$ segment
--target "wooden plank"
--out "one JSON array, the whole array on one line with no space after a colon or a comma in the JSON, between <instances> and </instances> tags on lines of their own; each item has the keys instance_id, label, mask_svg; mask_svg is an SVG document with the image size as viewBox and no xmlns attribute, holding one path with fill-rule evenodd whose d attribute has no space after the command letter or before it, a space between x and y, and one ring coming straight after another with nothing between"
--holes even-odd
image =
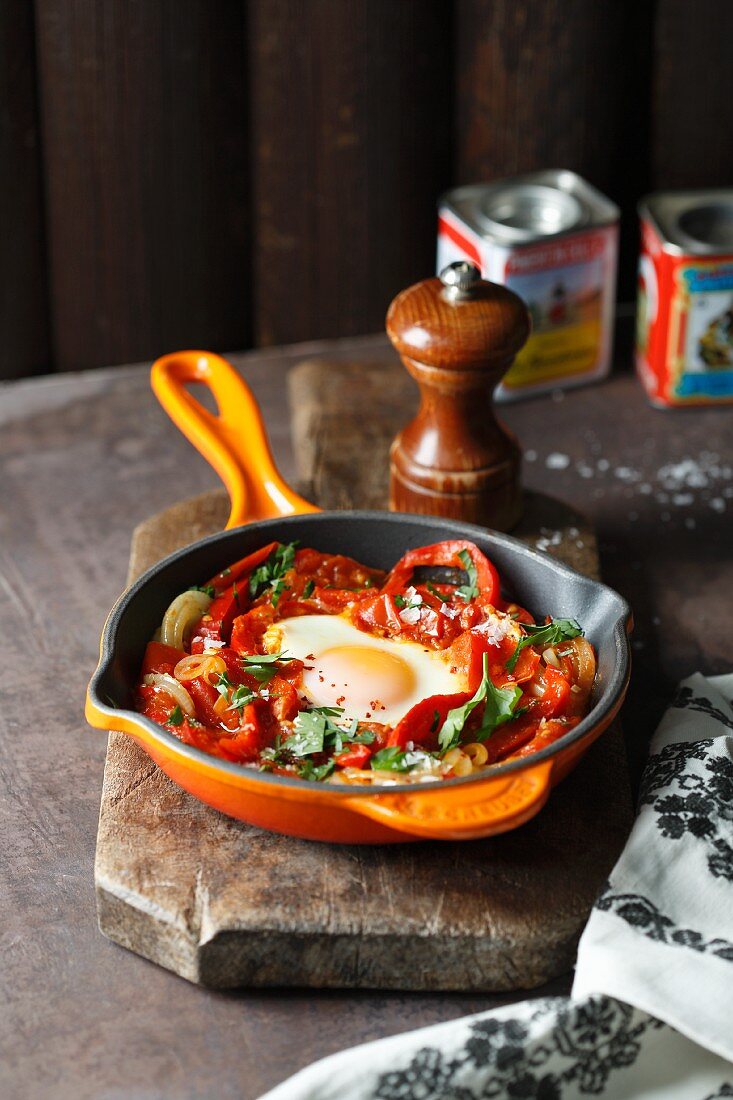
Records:
<instances>
[{"instance_id":1,"label":"wooden plank","mask_svg":"<svg viewBox=\"0 0 733 1100\"><path fill-rule=\"evenodd\" d=\"M658 0L654 52L654 80L652 110L652 182L655 189L730 186L733 178L733 79L731 75L730 44L733 37L733 5L715 0L699 0L694 5L680 0Z\"/></svg>"},{"instance_id":2,"label":"wooden plank","mask_svg":"<svg viewBox=\"0 0 733 1100\"><path fill-rule=\"evenodd\" d=\"M634 205L647 186L648 102L650 79L652 5L646 0L598 0L590 4L583 0L459 0L457 5L455 142L456 146L455 182L470 183L549 167L576 170L620 204L626 221L622 223L622 297L634 298L637 233ZM634 149L632 169L628 150Z\"/></svg>"},{"instance_id":3,"label":"wooden plank","mask_svg":"<svg viewBox=\"0 0 733 1100\"><path fill-rule=\"evenodd\" d=\"M254 228L253 248L256 343L267 344L381 330L389 301L403 287L433 272L437 197L449 179L451 86L451 6L432 0L338 0L254 0L249 5L249 65L251 73Z\"/></svg>"},{"instance_id":4,"label":"wooden plank","mask_svg":"<svg viewBox=\"0 0 733 1100\"><path fill-rule=\"evenodd\" d=\"M3 245L0 251L0 378L10 378L33 374L49 367L49 343L45 270L44 222L35 76L35 49L32 5L25 0L5 0L0 7L0 139L0 224L3 228Z\"/></svg>"},{"instance_id":5,"label":"wooden plank","mask_svg":"<svg viewBox=\"0 0 733 1100\"><path fill-rule=\"evenodd\" d=\"M202 0L162 0L158 3L98 3L94 0L37 0L38 47L51 255L50 280L57 368L67 370L149 358L170 347L211 345L220 350L248 345L248 234L246 120L243 14L239 3L209 4Z\"/></svg>"},{"instance_id":6,"label":"wooden plank","mask_svg":"<svg viewBox=\"0 0 733 1100\"><path fill-rule=\"evenodd\" d=\"M480 842L359 847L315 844L269 834L223 817L178 790L125 735L111 734L105 771L95 871L100 928L111 939L193 981L215 987L308 985L322 987L484 991L532 988L569 969L591 903L620 851L631 821L628 774L617 729L594 745L575 773L559 787L539 817L514 833ZM384 505L384 475L354 476L367 468L382 467L396 418L403 422L413 397L392 366L311 361L291 373L295 449L305 481L322 505L355 506ZM184 502L146 522L134 532L131 577L177 546L221 527L227 514L226 495L218 492ZM551 551L590 573L598 571L594 533L577 511L537 495L539 511L531 505L524 535L535 543L546 521L558 534ZM378 426L363 417L364 402L379 392L392 395ZM568 844L568 837L581 835L584 844Z\"/></svg>"}]
</instances>

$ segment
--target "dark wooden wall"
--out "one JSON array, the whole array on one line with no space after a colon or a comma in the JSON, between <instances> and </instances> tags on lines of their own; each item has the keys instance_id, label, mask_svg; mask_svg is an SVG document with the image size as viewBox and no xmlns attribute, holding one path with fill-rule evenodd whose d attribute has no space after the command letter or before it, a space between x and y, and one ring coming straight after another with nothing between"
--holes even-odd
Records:
<instances>
[{"instance_id":1,"label":"dark wooden wall","mask_svg":"<svg viewBox=\"0 0 733 1100\"><path fill-rule=\"evenodd\" d=\"M635 202L650 188L733 184L733 3L724 0L404 0L4 0L0 7L0 378L147 359L175 347L203 345L222 350L377 331L395 291L433 271L436 197L447 186L548 166L575 168L621 204L624 212L620 296L632 299L636 246Z\"/></svg>"}]
</instances>

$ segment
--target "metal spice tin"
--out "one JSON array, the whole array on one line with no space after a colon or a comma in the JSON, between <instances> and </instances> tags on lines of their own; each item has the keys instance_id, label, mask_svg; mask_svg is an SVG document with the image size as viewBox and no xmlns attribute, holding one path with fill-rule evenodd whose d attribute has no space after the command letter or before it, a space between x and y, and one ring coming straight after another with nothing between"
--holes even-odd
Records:
<instances>
[{"instance_id":1,"label":"metal spice tin","mask_svg":"<svg viewBox=\"0 0 733 1100\"><path fill-rule=\"evenodd\" d=\"M647 197L638 205L641 227L641 249L639 266L636 350L637 371L652 403L661 407L733 402L733 189L658 193Z\"/></svg>"},{"instance_id":2,"label":"metal spice tin","mask_svg":"<svg viewBox=\"0 0 733 1100\"><path fill-rule=\"evenodd\" d=\"M618 241L619 208L578 175L566 170L546 170L485 184L460 187L444 194L439 203L437 265L438 274L448 263L466 258L477 265L486 279L508 286L525 300L533 320L533 333L497 390L497 399L506 400L598 380L610 370Z\"/></svg>"}]
</instances>

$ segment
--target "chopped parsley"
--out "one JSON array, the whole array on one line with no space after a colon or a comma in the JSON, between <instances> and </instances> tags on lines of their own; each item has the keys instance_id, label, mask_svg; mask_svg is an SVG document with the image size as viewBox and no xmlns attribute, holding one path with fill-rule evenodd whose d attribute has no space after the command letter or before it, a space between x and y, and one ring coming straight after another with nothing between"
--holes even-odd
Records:
<instances>
[{"instance_id":1,"label":"chopped parsley","mask_svg":"<svg viewBox=\"0 0 733 1100\"><path fill-rule=\"evenodd\" d=\"M258 597L269 589L272 606L276 608L283 592L287 587L284 582L284 576L294 567L295 551L297 542L286 544L279 544L271 553L266 560L251 573L249 580L249 591L252 598Z\"/></svg>"},{"instance_id":2,"label":"chopped parsley","mask_svg":"<svg viewBox=\"0 0 733 1100\"><path fill-rule=\"evenodd\" d=\"M344 742L351 735L330 719L343 715L343 708L324 707L300 712L295 718L293 731L283 743L282 747L297 756L306 756L320 753L330 748L337 753L342 751Z\"/></svg>"},{"instance_id":3,"label":"chopped parsley","mask_svg":"<svg viewBox=\"0 0 733 1100\"><path fill-rule=\"evenodd\" d=\"M322 764L318 765L314 765L310 758L303 761L299 771L300 778L315 781L324 781L334 771L335 763L333 759L328 760Z\"/></svg>"},{"instance_id":4,"label":"chopped parsley","mask_svg":"<svg viewBox=\"0 0 733 1100\"><path fill-rule=\"evenodd\" d=\"M261 655L260 654L239 656L245 672L252 676L260 683L267 684L278 672L277 665L281 662L287 664L293 659L287 656L285 652Z\"/></svg>"},{"instance_id":5,"label":"chopped parsley","mask_svg":"<svg viewBox=\"0 0 733 1100\"><path fill-rule=\"evenodd\" d=\"M217 681L214 686L217 692L226 700L229 705L227 709L232 710L237 710L240 716L244 707L254 700L258 695L245 685L234 685L230 680L226 672L219 674Z\"/></svg>"},{"instance_id":6,"label":"chopped parsley","mask_svg":"<svg viewBox=\"0 0 733 1100\"><path fill-rule=\"evenodd\" d=\"M224 697L229 702L230 691L234 686L228 677L226 671L218 675L217 681L214 685L218 693Z\"/></svg>"},{"instance_id":7,"label":"chopped parsley","mask_svg":"<svg viewBox=\"0 0 733 1100\"><path fill-rule=\"evenodd\" d=\"M344 714L343 708L323 706L301 711L295 718L293 732L282 742L281 749L298 757L305 757L328 751L338 754L342 751L346 743L371 744L375 739L375 734L368 730L359 731L357 719L352 719L350 727L344 728L336 724L332 719L339 718Z\"/></svg>"},{"instance_id":8,"label":"chopped parsley","mask_svg":"<svg viewBox=\"0 0 733 1100\"><path fill-rule=\"evenodd\" d=\"M370 765L373 770L383 770L399 772L407 772L422 764L434 760L434 755L423 750L402 750L397 746L389 746L371 756Z\"/></svg>"},{"instance_id":9,"label":"chopped parsley","mask_svg":"<svg viewBox=\"0 0 733 1100\"><path fill-rule=\"evenodd\" d=\"M183 722L185 717L179 705L176 705L174 709L170 713L167 720L169 725L176 726L180 726Z\"/></svg>"},{"instance_id":10,"label":"chopped parsley","mask_svg":"<svg viewBox=\"0 0 733 1100\"><path fill-rule=\"evenodd\" d=\"M464 549L457 554L467 575L467 584L460 586L456 589L456 595L467 603L476 598L479 594L477 582L478 577L476 567L468 551Z\"/></svg>"},{"instance_id":11,"label":"chopped parsley","mask_svg":"<svg viewBox=\"0 0 733 1100\"><path fill-rule=\"evenodd\" d=\"M236 580L232 586L232 592L233 598L237 606L237 608L241 609L240 599L239 594L237 587Z\"/></svg>"},{"instance_id":12,"label":"chopped parsley","mask_svg":"<svg viewBox=\"0 0 733 1100\"><path fill-rule=\"evenodd\" d=\"M481 703L486 703L479 729L471 735L474 741L484 741L501 725L509 721L516 716L516 710L522 693L520 688L507 686L503 688L496 688L488 673L488 655L484 653L482 681L472 699L462 705L449 711L438 736L439 745L443 753L459 744L464 727L473 710Z\"/></svg>"},{"instance_id":13,"label":"chopped parsley","mask_svg":"<svg viewBox=\"0 0 733 1100\"><path fill-rule=\"evenodd\" d=\"M313 580L309 579L306 584L303 590L302 597L304 599L308 599L312 594L315 588L315 584Z\"/></svg>"},{"instance_id":14,"label":"chopped parsley","mask_svg":"<svg viewBox=\"0 0 733 1100\"><path fill-rule=\"evenodd\" d=\"M229 697L229 710L236 710L241 715L244 708L246 706L259 696L245 685L239 685L233 689Z\"/></svg>"},{"instance_id":15,"label":"chopped parsley","mask_svg":"<svg viewBox=\"0 0 733 1100\"><path fill-rule=\"evenodd\" d=\"M192 591L204 593L208 596L213 599L216 595L216 591L213 585L199 586L195 585L189 587L188 591Z\"/></svg>"},{"instance_id":16,"label":"chopped parsley","mask_svg":"<svg viewBox=\"0 0 733 1100\"><path fill-rule=\"evenodd\" d=\"M548 624L543 625L531 624L522 624L523 629L527 632L527 636L521 638L516 648L506 664L507 671L513 672L520 654L526 647L539 645L552 646L581 635L583 632L577 621L570 619L554 619Z\"/></svg>"},{"instance_id":17,"label":"chopped parsley","mask_svg":"<svg viewBox=\"0 0 733 1100\"><path fill-rule=\"evenodd\" d=\"M374 770L407 771L411 769L415 764L407 762L408 753L402 750L397 746L389 746L379 751L372 756L370 762L370 767Z\"/></svg>"}]
</instances>

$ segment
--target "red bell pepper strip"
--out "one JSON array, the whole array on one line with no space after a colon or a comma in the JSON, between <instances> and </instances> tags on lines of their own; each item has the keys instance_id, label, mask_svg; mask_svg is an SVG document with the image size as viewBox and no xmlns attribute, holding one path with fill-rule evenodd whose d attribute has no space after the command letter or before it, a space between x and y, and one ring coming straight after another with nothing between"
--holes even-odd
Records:
<instances>
[{"instance_id":1,"label":"red bell pepper strip","mask_svg":"<svg viewBox=\"0 0 733 1100\"><path fill-rule=\"evenodd\" d=\"M186 656L185 651L162 643L153 641L147 644L141 671L141 676L156 673L163 673L172 674L177 663Z\"/></svg>"},{"instance_id":2,"label":"red bell pepper strip","mask_svg":"<svg viewBox=\"0 0 733 1100\"><path fill-rule=\"evenodd\" d=\"M394 634L402 634L402 625L397 606L391 594L383 592L374 596L365 598L359 602L354 613L357 625L361 625L368 630L375 628L388 631Z\"/></svg>"},{"instance_id":3,"label":"red bell pepper strip","mask_svg":"<svg viewBox=\"0 0 733 1100\"><path fill-rule=\"evenodd\" d=\"M436 695L422 700L412 707L389 734L386 741L387 746L396 746L404 750L410 742L429 751L435 751L438 747L438 733L451 709L461 706L471 698L473 692L450 695Z\"/></svg>"},{"instance_id":4,"label":"red bell pepper strip","mask_svg":"<svg viewBox=\"0 0 733 1100\"><path fill-rule=\"evenodd\" d=\"M235 761L251 761L257 758L262 749L273 744L277 727L276 721L266 700L258 699L243 708L241 723L239 729L230 737L224 737L219 740L219 748L226 757Z\"/></svg>"},{"instance_id":5,"label":"red bell pepper strip","mask_svg":"<svg viewBox=\"0 0 733 1100\"><path fill-rule=\"evenodd\" d=\"M570 685L567 679L558 671L547 665L542 671L541 675L544 682L544 694L533 703L531 709L534 713L539 713L546 718L554 718L560 716L566 705L570 694Z\"/></svg>"},{"instance_id":6,"label":"red bell pepper strip","mask_svg":"<svg viewBox=\"0 0 733 1100\"><path fill-rule=\"evenodd\" d=\"M347 745L342 752L334 756L334 761L337 766L343 768L350 767L361 768L365 767L372 754L372 747L365 744L353 743Z\"/></svg>"},{"instance_id":7,"label":"red bell pepper strip","mask_svg":"<svg viewBox=\"0 0 733 1100\"><path fill-rule=\"evenodd\" d=\"M482 597L496 607L500 599L500 580L496 568L474 543L464 540L448 540L435 544L408 551L393 568L387 577L381 591L391 593L401 592L409 584L415 568L422 566L447 566L463 570L463 564L458 555L465 550L471 558L477 574L476 584Z\"/></svg>"},{"instance_id":8,"label":"red bell pepper strip","mask_svg":"<svg viewBox=\"0 0 733 1100\"><path fill-rule=\"evenodd\" d=\"M196 717L206 725L214 728L219 727L222 721L222 716L215 711L214 707L220 697L216 689L200 677L187 682L185 686L194 702L196 710Z\"/></svg>"},{"instance_id":9,"label":"red bell pepper strip","mask_svg":"<svg viewBox=\"0 0 733 1100\"><path fill-rule=\"evenodd\" d=\"M254 569L267 559L272 552L280 543L272 542L240 560L216 575L207 582L207 586L213 586L218 593L222 592L234 583L238 582L249 575Z\"/></svg>"}]
</instances>

